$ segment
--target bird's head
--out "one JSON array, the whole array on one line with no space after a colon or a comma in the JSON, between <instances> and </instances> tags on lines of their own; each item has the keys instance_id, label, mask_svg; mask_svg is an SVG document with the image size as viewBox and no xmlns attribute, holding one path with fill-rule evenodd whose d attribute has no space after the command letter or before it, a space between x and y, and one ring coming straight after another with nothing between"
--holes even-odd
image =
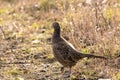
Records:
<instances>
[{"instance_id":1,"label":"bird's head","mask_svg":"<svg viewBox=\"0 0 120 80\"><path fill-rule=\"evenodd\" d=\"M55 30L60 30L60 27L58 22L54 22L52 25Z\"/></svg>"}]
</instances>

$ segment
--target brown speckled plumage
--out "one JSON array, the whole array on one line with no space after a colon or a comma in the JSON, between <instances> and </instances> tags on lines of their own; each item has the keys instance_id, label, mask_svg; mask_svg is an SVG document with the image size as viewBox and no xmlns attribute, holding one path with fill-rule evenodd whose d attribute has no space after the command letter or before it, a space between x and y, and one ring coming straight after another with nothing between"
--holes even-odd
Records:
<instances>
[{"instance_id":1,"label":"brown speckled plumage","mask_svg":"<svg viewBox=\"0 0 120 80\"><path fill-rule=\"evenodd\" d=\"M54 32L52 38L52 44L54 56L58 62L59 62L65 67L70 67L70 68L76 64L78 60L79 60L86 57L91 58L98 58L107 59L105 57L92 55L93 54L84 54L78 51L68 42L60 35L60 27L58 23L56 22L55 21L52 25L54 28Z\"/></svg>"}]
</instances>

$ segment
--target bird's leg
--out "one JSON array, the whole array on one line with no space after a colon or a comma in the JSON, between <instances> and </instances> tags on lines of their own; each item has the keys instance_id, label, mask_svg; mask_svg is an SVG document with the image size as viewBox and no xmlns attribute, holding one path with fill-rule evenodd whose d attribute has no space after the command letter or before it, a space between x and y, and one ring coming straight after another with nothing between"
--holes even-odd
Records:
<instances>
[{"instance_id":1,"label":"bird's leg","mask_svg":"<svg viewBox=\"0 0 120 80\"><path fill-rule=\"evenodd\" d=\"M71 76L71 67L69 67L69 71L67 71L66 76L69 77Z\"/></svg>"},{"instance_id":2,"label":"bird's leg","mask_svg":"<svg viewBox=\"0 0 120 80\"><path fill-rule=\"evenodd\" d=\"M72 70L70 65L69 69L69 73L71 76L71 70Z\"/></svg>"},{"instance_id":3,"label":"bird's leg","mask_svg":"<svg viewBox=\"0 0 120 80\"><path fill-rule=\"evenodd\" d=\"M65 73L63 75L64 78L69 78L71 75L71 67L69 67L69 70L65 71ZM63 68L62 66L61 71L64 70L64 66Z\"/></svg>"}]
</instances>

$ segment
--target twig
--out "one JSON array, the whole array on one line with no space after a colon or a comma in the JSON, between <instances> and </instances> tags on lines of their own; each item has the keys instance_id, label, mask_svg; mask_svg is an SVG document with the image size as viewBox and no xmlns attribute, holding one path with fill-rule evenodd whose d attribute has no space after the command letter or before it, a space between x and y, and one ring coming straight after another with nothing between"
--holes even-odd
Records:
<instances>
[{"instance_id":1,"label":"twig","mask_svg":"<svg viewBox=\"0 0 120 80\"><path fill-rule=\"evenodd\" d=\"M4 30L3 31L2 26L0 26L0 28L2 32L4 39L6 39L6 36Z\"/></svg>"},{"instance_id":2,"label":"twig","mask_svg":"<svg viewBox=\"0 0 120 80\"><path fill-rule=\"evenodd\" d=\"M72 39L72 40L76 47L80 46L77 44L75 38L74 40L74 35L73 34L74 34L72 30L72 36L71 35ZM74 22L73 17L72 19L72 23L75 28L76 26Z\"/></svg>"},{"instance_id":3,"label":"twig","mask_svg":"<svg viewBox=\"0 0 120 80\"><path fill-rule=\"evenodd\" d=\"M97 3L95 3L95 11L96 23L96 27L98 27L98 12L97 7Z\"/></svg>"},{"instance_id":4,"label":"twig","mask_svg":"<svg viewBox=\"0 0 120 80\"><path fill-rule=\"evenodd\" d=\"M104 16L103 13L100 12L101 11L97 3L95 3L95 10L96 22L96 24L97 28L99 24L98 19L98 10L100 13L100 14L102 17L106 25L106 26L110 26L110 27L112 26L110 25L109 24L107 20Z\"/></svg>"}]
</instances>

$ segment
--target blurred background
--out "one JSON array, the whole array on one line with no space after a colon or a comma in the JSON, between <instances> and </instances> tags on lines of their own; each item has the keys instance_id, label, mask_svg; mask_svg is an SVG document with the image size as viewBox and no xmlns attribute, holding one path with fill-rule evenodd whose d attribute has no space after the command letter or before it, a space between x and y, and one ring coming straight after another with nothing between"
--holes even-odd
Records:
<instances>
[{"instance_id":1,"label":"blurred background","mask_svg":"<svg viewBox=\"0 0 120 80\"><path fill-rule=\"evenodd\" d=\"M3 80L57 80L65 79L61 75L60 69L61 65L55 60L52 53L51 44L51 37L53 32L52 23L55 21L59 22L61 27L61 34L64 38L70 42L81 52L104 56L110 59L108 62L102 60L94 59L84 59L75 66L73 70L74 72L70 79L75 80L85 78L85 80L97 80L101 78L108 78L114 80L120 80L120 0L0 0L0 79Z\"/></svg>"}]
</instances>

